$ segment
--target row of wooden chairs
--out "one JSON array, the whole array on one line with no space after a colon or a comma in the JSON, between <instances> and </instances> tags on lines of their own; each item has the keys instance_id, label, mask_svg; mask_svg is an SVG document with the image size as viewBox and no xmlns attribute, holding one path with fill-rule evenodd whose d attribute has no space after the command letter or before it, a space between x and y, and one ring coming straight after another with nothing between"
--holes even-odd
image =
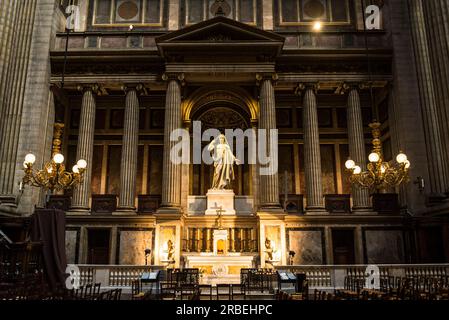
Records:
<instances>
[{"instance_id":1,"label":"row of wooden chairs","mask_svg":"<svg viewBox=\"0 0 449 320\"><path fill-rule=\"evenodd\" d=\"M379 289L375 290L373 295L373 290L366 290L365 285L365 279L358 277L346 277L344 288L347 295L349 293L353 296L364 298L368 295L371 297L376 296L392 299L409 300L423 300L448 299L449 289L449 280L447 276L443 275L444 276L420 276L394 277L390 276L381 278Z\"/></svg>"},{"instance_id":2,"label":"row of wooden chairs","mask_svg":"<svg viewBox=\"0 0 449 320\"><path fill-rule=\"evenodd\" d=\"M276 270L268 268L242 268L240 275L240 284L246 287L246 291L273 292L277 284L277 275Z\"/></svg>"},{"instance_id":3,"label":"row of wooden chairs","mask_svg":"<svg viewBox=\"0 0 449 320\"><path fill-rule=\"evenodd\" d=\"M78 300L96 300L100 294L101 288L101 283L88 283L78 288L71 291L71 295L73 299Z\"/></svg>"},{"instance_id":4,"label":"row of wooden chairs","mask_svg":"<svg viewBox=\"0 0 449 320\"><path fill-rule=\"evenodd\" d=\"M95 300L100 300L117 301L121 300L122 289L120 288L116 288L118 289L113 289L104 291L99 294Z\"/></svg>"},{"instance_id":5,"label":"row of wooden chairs","mask_svg":"<svg viewBox=\"0 0 449 320\"><path fill-rule=\"evenodd\" d=\"M194 284L182 284L178 286L172 283L163 281L160 285L159 299L165 299L198 300L246 300L246 288L238 284L217 284L215 288L211 285L205 284L198 285Z\"/></svg>"},{"instance_id":6,"label":"row of wooden chairs","mask_svg":"<svg viewBox=\"0 0 449 320\"><path fill-rule=\"evenodd\" d=\"M166 281L170 282L171 283L175 283L176 285L187 284L199 284L199 269L197 268L177 268L173 269L167 269L167 276Z\"/></svg>"}]
</instances>

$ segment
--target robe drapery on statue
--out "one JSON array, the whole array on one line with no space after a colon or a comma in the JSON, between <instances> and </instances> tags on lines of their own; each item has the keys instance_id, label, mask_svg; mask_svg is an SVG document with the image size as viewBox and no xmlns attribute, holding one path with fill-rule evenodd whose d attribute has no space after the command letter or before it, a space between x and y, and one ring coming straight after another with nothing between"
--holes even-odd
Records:
<instances>
[{"instance_id":1,"label":"robe drapery on statue","mask_svg":"<svg viewBox=\"0 0 449 320\"><path fill-rule=\"evenodd\" d=\"M230 186L231 181L235 179L233 164L235 163L239 164L239 160L234 156L225 136L221 133L217 138L212 141L208 146L208 151L213 152L212 157L214 164L214 174L213 178L212 189L224 189Z\"/></svg>"}]
</instances>

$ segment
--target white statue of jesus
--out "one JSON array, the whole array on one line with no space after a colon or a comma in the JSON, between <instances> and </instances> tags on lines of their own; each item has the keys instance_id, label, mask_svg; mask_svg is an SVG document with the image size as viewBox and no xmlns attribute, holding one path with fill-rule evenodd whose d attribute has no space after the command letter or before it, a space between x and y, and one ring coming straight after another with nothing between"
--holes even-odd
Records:
<instances>
[{"instance_id":1,"label":"white statue of jesus","mask_svg":"<svg viewBox=\"0 0 449 320\"><path fill-rule=\"evenodd\" d=\"M212 157L214 164L214 174L213 178L212 189L224 189L230 186L231 181L235 179L233 165L235 162L238 166L241 162L234 156L225 136L226 135L220 134L217 138L212 141L208 146L208 151L213 152Z\"/></svg>"}]
</instances>

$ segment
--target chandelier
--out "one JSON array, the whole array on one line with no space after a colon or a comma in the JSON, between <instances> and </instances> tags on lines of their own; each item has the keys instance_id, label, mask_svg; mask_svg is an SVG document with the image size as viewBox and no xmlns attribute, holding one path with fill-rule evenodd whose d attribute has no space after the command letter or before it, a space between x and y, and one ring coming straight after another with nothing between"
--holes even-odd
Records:
<instances>
[{"instance_id":1,"label":"chandelier","mask_svg":"<svg viewBox=\"0 0 449 320\"><path fill-rule=\"evenodd\" d=\"M83 179L83 175L87 167L87 162L83 159L78 160L76 164L72 168L71 172L67 171L64 164L64 156L60 153L61 139L62 132L64 125L57 122L54 126L54 135L52 152L53 156L51 160L45 164L41 170L35 170L33 166L36 160L36 156L31 153L27 154L23 163L25 175L22 180L22 184L41 188L44 190L48 190L52 193L55 191L60 191L69 189L78 184L82 183Z\"/></svg>"},{"instance_id":2,"label":"chandelier","mask_svg":"<svg viewBox=\"0 0 449 320\"><path fill-rule=\"evenodd\" d=\"M395 187L408 180L408 171L410 166L410 162L405 154L401 152L396 156L396 163L388 162L384 162L382 154L382 149L380 137L380 123L374 122L369 125L372 130L372 143L373 147L372 151L368 157L369 162L367 165L367 171L362 171L361 165L356 164L354 160L348 159L345 164L346 169L351 172L350 181L353 184L357 184L364 188L382 190L393 187Z\"/></svg>"}]
</instances>

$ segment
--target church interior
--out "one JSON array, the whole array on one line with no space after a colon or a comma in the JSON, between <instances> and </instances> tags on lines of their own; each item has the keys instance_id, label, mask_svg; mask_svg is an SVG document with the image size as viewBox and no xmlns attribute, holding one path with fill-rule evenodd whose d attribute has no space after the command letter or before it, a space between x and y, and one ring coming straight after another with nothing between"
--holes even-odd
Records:
<instances>
[{"instance_id":1,"label":"church interior","mask_svg":"<svg viewBox=\"0 0 449 320\"><path fill-rule=\"evenodd\" d=\"M0 0L0 299L42 299L49 296L84 300L226 299L329 300L449 300L449 136L449 40L447 36L449 4L441 0ZM179 146L178 131L186 140L181 153L173 151ZM182 153L182 162L172 160Z\"/></svg>"}]
</instances>

